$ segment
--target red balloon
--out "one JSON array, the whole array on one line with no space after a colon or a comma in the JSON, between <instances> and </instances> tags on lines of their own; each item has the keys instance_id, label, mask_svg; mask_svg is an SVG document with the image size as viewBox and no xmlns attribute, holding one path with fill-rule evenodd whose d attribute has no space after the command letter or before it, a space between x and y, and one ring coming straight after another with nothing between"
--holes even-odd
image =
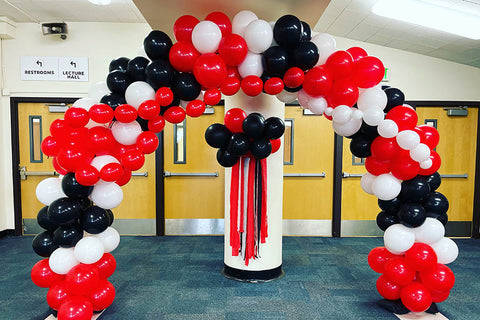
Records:
<instances>
[{"instance_id":1,"label":"red balloon","mask_svg":"<svg viewBox=\"0 0 480 320\"><path fill-rule=\"evenodd\" d=\"M143 165L145 161L145 159L144 154L140 151L136 149L132 149L127 151L126 151L124 155L122 156L120 161L123 166L127 169L131 171L139 170Z\"/></svg>"},{"instance_id":2,"label":"red balloon","mask_svg":"<svg viewBox=\"0 0 480 320\"><path fill-rule=\"evenodd\" d=\"M370 156L365 159L365 167L367 171L373 175L377 176L386 173L390 172L390 164L387 162L381 161L376 158L372 156Z\"/></svg>"},{"instance_id":3,"label":"red balloon","mask_svg":"<svg viewBox=\"0 0 480 320\"><path fill-rule=\"evenodd\" d=\"M242 109L238 108L232 108L225 113L224 120L225 125L232 133L236 133L243 132L242 126L243 122L247 115L246 114Z\"/></svg>"},{"instance_id":4,"label":"red balloon","mask_svg":"<svg viewBox=\"0 0 480 320\"><path fill-rule=\"evenodd\" d=\"M368 259L368 263L369 265L372 269L373 270L378 273L384 273L385 271L385 265L387 261L396 256L392 253L388 251L385 247L377 247L373 249L369 252Z\"/></svg>"},{"instance_id":5,"label":"red balloon","mask_svg":"<svg viewBox=\"0 0 480 320\"><path fill-rule=\"evenodd\" d=\"M160 104L155 100L147 100L140 104L140 105L138 109L138 116L146 120L151 120L155 118L159 115L160 111Z\"/></svg>"},{"instance_id":6,"label":"red balloon","mask_svg":"<svg viewBox=\"0 0 480 320\"><path fill-rule=\"evenodd\" d=\"M346 50L346 51L351 55L354 62L358 61L361 58L368 56L367 52L362 48L360 47L352 47Z\"/></svg>"},{"instance_id":7,"label":"red balloon","mask_svg":"<svg viewBox=\"0 0 480 320\"><path fill-rule=\"evenodd\" d=\"M421 312L425 311L430 307L432 302L432 298L430 293L428 289L422 284L417 282L414 282L401 289L401 300L406 308L413 312Z\"/></svg>"},{"instance_id":8,"label":"red balloon","mask_svg":"<svg viewBox=\"0 0 480 320\"><path fill-rule=\"evenodd\" d=\"M178 106L173 106L168 108L165 112L163 116L167 122L174 123L174 124L182 122L185 118L186 117L186 113L184 109ZM155 133L155 130L151 130L154 131Z\"/></svg>"},{"instance_id":9,"label":"red balloon","mask_svg":"<svg viewBox=\"0 0 480 320\"><path fill-rule=\"evenodd\" d=\"M163 116L159 115L154 119L149 121L148 124L148 129L153 132L157 133L161 132L164 128L165 124L165 120Z\"/></svg>"},{"instance_id":10,"label":"red balloon","mask_svg":"<svg viewBox=\"0 0 480 320\"><path fill-rule=\"evenodd\" d=\"M425 145L426 140L426 136L425 132L424 132L417 126L412 130L414 131L418 134L420 139L420 143L424 143Z\"/></svg>"},{"instance_id":11,"label":"red balloon","mask_svg":"<svg viewBox=\"0 0 480 320\"><path fill-rule=\"evenodd\" d=\"M276 152L280 149L281 143L281 139L273 139L275 140L270 140L271 146L272 146L272 150L271 152L272 154Z\"/></svg>"},{"instance_id":12,"label":"red balloon","mask_svg":"<svg viewBox=\"0 0 480 320\"><path fill-rule=\"evenodd\" d=\"M396 138L386 138L379 136L372 141L371 147L371 152L374 157L380 161L388 161L394 159L398 154L401 150L397 142L396 143Z\"/></svg>"},{"instance_id":13,"label":"red balloon","mask_svg":"<svg viewBox=\"0 0 480 320\"><path fill-rule=\"evenodd\" d=\"M353 80L356 86L360 88L369 88L374 86L381 82L383 78L385 73L385 69L383 64L380 59L372 56L367 56L359 59L354 63L353 72Z\"/></svg>"},{"instance_id":14,"label":"red balloon","mask_svg":"<svg viewBox=\"0 0 480 320\"><path fill-rule=\"evenodd\" d=\"M288 69L285 73L283 78L284 84L287 87L292 88L296 88L302 85L304 81L305 77L303 70L297 67L293 67Z\"/></svg>"},{"instance_id":15,"label":"red balloon","mask_svg":"<svg viewBox=\"0 0 480 320\"><path fill-rule=\"evenodd\" d=\"M449 267L439 263L437 263L434 267L424 271L420 271L420 277L421 281L425 286L427 288L431 291L448 291L452 289L455 283L455 278L454 274Z\"/></svg>"},{"instance_id":16,"label":"red balloon","mask_svg":"<svg viewBox=\"0 0 480 320\"><path fill-rule=\"evenodd\" d=\"M440 137L438 132L437 129L432 126L426 125L421 125L417 127L425 134L425 142L421 141L424 143L432 150L438 145Z\"/></svg>"},{"instance_id":17,"label":"red balloon","mask_svg":"<svg viewBox=\"0 0 480 320\"><path fill-rule=\"evenodd\" d=\"M52 271L49 265L49 259L44 259L39 261L32 267L31 274L31 278L34 284L39 287L46 288L51 286L55 283L59 281L64 279L64 275L58 274Z\"/></svg>"},{"instance_id":18,"label":"red balloon","mask_svg":"<svg viewBox=\"0 0 480 320\"><path fill-rule=\"evenodd\" d=\"M220 89L222 93L228 96L234 95L235 94L240 90L241 84L239 79L232 77L228 77L221 86Z\"/></svg>"},{"instance_id":19,"label":"red balloon","mask_svg":"<svg viewBox=\"0 0 480 320\"><path fill-rule=\"evenodd\" d=\"M401 180L409 180L413 178L419 174L420 168L419 163L412 159L411 158L408 150L401 150L396 157L392 160L390 169L392 174L397 178Z\"/></svg>"},{"instance_id":20,"label":"red balloon","mask_svg":"<svg viewBox=\"0 0 480 320\"><path fill-rule=\"evenodd\" d=\"M95 104L89 109L88 114L91 120L98 123L108 123L113 120L114 114L113 109L108 105L106 104Z\"/></svg>"},{"instance_id":21,"label":"red balloon","mask_svg":"<svg viewBox=\"0 0 480 320\"><path fill-rule=\"evenodd\" d=\"M225 63L220 56L214 53L207 53L200 55L196 60L194 66L193 72L196 79L203 87L210 88L216 88L220 87L227 77L227 69Z\"/></svg>"},{"instance_id":22,"label":"red balloon","mask_svg":"<svg viewBox=\"0 0 480 320\"><path fill-rule=\"evenodd\" d=\"M96 126L88 129L88 146L90 150L97 155L104 155L109 154L114 147L116 142L111 130L102 126Z\"/></svg>"},{"instance_id":23,"label":"red balloon","mask_svg":"<svg viewBox=\"0 0 480 320\"><path fill-rule=\"evenodd\" d=\"M74 127L66 126L63 130L64 135L63 139L66 145L77 146L84 145L82 146L87 147L86 145L88 130L88 128L84 127Z\"/></svg>"},{"instance_id":24,"label":"red balloon","mask_svg":"<svg viewBox=\"0 0 480 320\"><path fill-rule=\"evenodd\" d=\"M62 303L69 297L70 297L69 293L67 292L66 285L65 281L61 281L52 285L48 291L46 298L48 304L52 309L57 310L58 310Z\"/></svg>"},{"instance_id":25,"label":"red balloon","mask_svg":"<svg viewBox=\"0 0 480 320\"><path fill-rule=\"evenodd\" d=\"M127 169L124 168L124 174L118 179L114 182L120 186L122 186L126 184L130 181L131 177L131 171Z\"/></svg>"},{"instance_id":26,"label":"red balloon","mask_svg":"<svg viewBox=\"0 0 480 320\"><path fill-rule=\"evenodd\" d=\"M47 156L56 156L59 151L61 147L59 142L52 136L48 136L43 139L43 140L41 144L41 149L43 153Z\"/></svg>"},{"instance_id":27,"label":"red balloon","mask_svg":"<svg viewBox=\"0 0 480 320\"><path fill-rule=\"evenodd\" d=\"M226 36L232 33L232 24L230 20L227 15L222 12L216 11L216 12L209 13L205 19L205 20L214 22L220 29L224 38Z\"/></svg>"},{"instance_id":28,"label":"red balloon","mask_svg":"<svg viewBox=\"0 0 480 320\"><path fill-rule=\"evenodd\" d=\"M359 92L357 87L348 79L340 79L342 80L334 81L326 97L329 104L332 108L334 108L339 105L346 105L352 107L357 101L359 96Z\"/></svg>"},{"instance_id":29,"label":"red balloon","mask_svg":"<svg viewBox=\"0 0 480 320\"><path fill-rule=\"evenodd\" d=\"M180 17L179 17L174 24L173 29L174 35L176 40L179 41L192 42L191 35L194 28L199 22L199 20L193 16L189 15L184 15Z\"/></svg>"},{"instance_id":30,"label":"red balloon","mask_svg":"<svg viewBox=\"0 0 480 320\"><path fill-rule=\"evenodd\" d=\"M82 296L73 296L67 298L61 305L58 310L58 320L90 320L93 315L93 308L91 303L86 297Z\"/></svg>"},{"instance_id":31,"label":"red balloon","mask_svg":"<svg viewBox=\"0 0 480 320\"><path fill-rule=\"evenodd\" d=\"M70 146L65 148L61 150L55 158L59 166L63 168L69 172L74 172L80 167L88 163L90 163L94 156L91 155L82 148L74 146Z\"/></svg>"},{"instance_id":32,"label":"red balloon","mask_svg":"<svg viewBox=\"0 0 480 320\"><path fill-rule=\"evenodd\" d=\"M389 279L389 278L384 275L382 275L377 279L376 286L377 290L382 297L389 300L396 300L400 298L401 288L402 287L397 284L396 284Z\"/></svg>"},{"instance_id":33,"label":"red balloon","mask_svg":"<svg viewBox=\"0 0 480 320\"><path fill-rule=\"evenodd\" d=\"M430 175L436 172L437 172L441 165L441 159L437 152L432 150L431 153L430 158L432 161L432 165L430 168L426 169L424 169L420 168L419 173L421 175Z\"/></svg>"},{"instance_id":34,"label":"red balloon","mask_svg":"<svg viewBox=\"0 0 480 320\"><path fill-rule=\"evenodd\" d=\"M196 49L191 42L180 42L174 43L169 52L169 61L174 69L181 72L192 72L193 70L196 59L201 55Z\"/></svg>"},{"instance_id":35,"label":"red balloon","mask_svg":"<svg viewBox=\"0 0 480 320\"><path fill-rule=\"evenodd\" d=\"M129 123L137 119L138 114L137 113L137 108L136 110L133 106L126 104L122 104L117 107L114 112L115 118L118 121L124 123Z\"/></svg>"},{"instance_id":36,"label":"red balloon","mask_svg":"<svg viewBox=\"0 0 480 320\"><path fill-rule=\"evenodd\" d=\"M113 255L109 253L104 253L104 254L100 259L100 260L93 264L97 269L99 273L100 278L102 279L106 279L111 276L114 272L116 268L116 261Z\"/></svg>"},{"instance_id":37,"label":"red balloon","mask_svg":"<svg viewBox=\"0 0 480 320\"><path fill-rule=\"evenodd\" d=\"M82 185L87 186L91 186L98 182L100 178L100 175L97 169L91 165L89 163L78 168L76 172L75 173L75 177L78 182Z\"/></svg>"},{"instance_id":38,"label":"red balloon","mask_svg":"<svg viewBox=\"0 0 480 320\"><path fill-rule=\"evenodd\" d=\"M62 175L64 175L68 173L69 172L58 164L57 157L53 157L52 160L52 164L56 172L57 172Z\"/></svg>"},{"instance_id":39,"label":"red balloon","mask_svg":"<svg viewBox=\"0 0 480 320\"><path fill-rule=\"evenodd\" d=\"M311 69L305 73L303 88L307 94L313 97L325 96L330 90L332 86L332 78L330 74L324 66L318 66Z\"/></svg>"},{"instance_id":40,"label":"red balloon","mask_svg":"<svg viewBox=\"0 0 480 320\"><path fill-rule=\"evenodd\" d=\"M272 95L276 95L282 92L284 88L284 84L281 78L277 77L272 77L265 82L264 86L264 90L267 94Z\"/></svg>"},{"instance_id":41,"label":"red balloon","mask_svg":"<svg viewBox=\"0 0 480 320\"><path fill-rule=\"evenodd\" d=\"M188 103L186 107L186 112L188 116L193 117L198 117L202 115L206 109L206 106L204 102L200 100L193 100Z\"/></svg>"},{"instance_id":42,"label":"red balloon","mask_svg":"<svg viewBox=\"0 0 480 320\"><path fill-rule=\"evenodd\" d=\"M173 92L170 88L166 87L161 87L156 91L155 100L159 103L161 107L165 107L170 105L173 102L174 96Z\"/></svg>"},{"instance_id":43,"label":"red balloon","mask_svg":"<svg viewBox=\"0 0 480 320\"><path fill-rule=\"evenodd\" d=\"M211 89L206 90L203 96L203 100L206 105L214 106L216 105L220 102L221 98L221 91L215 88L211 88Z\"/></svg>"},{"instance_id":44,"label":"red balloon","mask_svg":"<svg viewBox=\"0 0 480 320\"><path fill-rule=\"evenodd\" d=\"M353 59L351 55L346 51L340 50L331 54L326 61L325 67L331 75L334 81L337 80L349 77L352 75L353 65Z\"/></svg>"},{"instance_id":45,"label":"red balloon","mask_svg":"<svg viewBox=\"0 0 480 320\"><path fill-rule=\"evenodd\" d=\"M409 107L403 106L398 106L391 109L387 114L385 118L392 120L397 124L399 131L408 130L414 130L418 120L418 116L415 110Z\"/></svg>"},{"instance_id":46,"label":"red balloon","mask_svg":"<svg viewBox=\"0 0 480 320\"><path fill-rule=\"evenodd\" d=\"M237 67L227 66L227 78L235 78L239 80L243 79L242 78L240 75Z\"/></svg>"},{"instance_id":47,"label":"red balloon","mask_svg":"<svg viewBox=\"0 0 480 320\"><path fill-rule=\"evenodd\" d=\"M128 145L124 145L117 143L112 151L111 155L118 159L120 161L123 156L124 156L126 152L131 151L131 150L138 151L137 147L136 149L136 144Z\"/></svg>"},{"instance_id":48,"label":"red balloon","mask_svg":"<svg viewBox=\"0 0 480 320\"><path fill-rule=\"evenodd\" d=\"M60 136L58 137L62 137L64 133L63 132L66 125L65 120L63 119L55 119L51 124L49 128L50 130L50 134L55 137Z\"/></svg>"},{"instance_id":49,"label":"red balloon","mask_svg":"<svg viewBox=\"0 0 480 320\"><path fill-rule=\"evenodd\" d=\"M79 264L70 269L65 278L65 282L66 288L69 293L73 295L85 295L89 293L98 283L100 279L97 269L93 265L85 264Z\"/></svg>"},{"instance_id":50,"label":"red balloon","mask_svg":"<svg viewBox=\"0 0 480 320\"><path fill-rule=\"evenodd\" d=\"M154 153L157 148L159 144L159 142L158 138L154 132L148 131L143 131L138 137L136 142L138 148L142 153L147 154Z\"/></svg>"},{"instance_id":51,"label":"red balloon","mask_svg":"<svg viewBox=\"0 0 480 320\"><path fill-rule=\"evenodd\" d=\"M433 302L438 303L445 301L448 297L450 293L450 291L445 291L443 292L431 292L432 300Z\"/></svg>"},{"instance_id":52,"label":"red balloon","mask_svg":"<svg viewBox=\"0 0 480 320\"><path fill-rule=\"evenodd\" d=\"M88 123L89 119L88 113L86 109L75 107L71 107L66 110L64 117L66 124L72 127L78 128L79 127L83 127Z\"/></svg>"},{"instance_id":53,"label":"red balloon","mask_svg":"<svg viewBox=\"0 0 480 320\"><path fill-rule=\"evenodd\" d=\"M437 256L434 250L428 244L416 242L405 254L405 259L408 264L413 267L418 271L424 271L432 268L436 266L437 262Z\"/></svg>"},{"instance_id":54,"label":"red balloon","mask_svg":"<svg viewBox=\"0 0 480 320\"><path fill-rule=\"evenodd\" d=\"M254 75L250 75L241 80L241 87L244 93L249 96L256 96L260 94L262 92L263 88L263 82L260 77Z\"/></svg>"},{"instance_id":55,"label":"red balloon","mask_svg":"<svg viewBox=\"0 0 480 320\"><path fill-rule=\"evenodd\" d=\"M124 168L120 164L116 163L109 163L105 165L104 165L100 171L100 178L105 181L109 182L113 182L119 179L123 176L124 172Z\"/></svg>"},{"instance_id":56,"label":"red balloon","mask_svg":"<svg viewBox=\"0 0 480 320\"><path fill-rule=\"evenodd\" d=\"M248 52L248 47L244 38L239 35L235 34L229 34L224 36L219 45L218 51L219 55L224 61L226 65L231 66L238 66L245 58Z\"/></svg>"},{"instance_id":57,"label":"red balloon","mask_svg":"<svg viewBox=\"0 0 480 320\"><path fill-rule=\"evenodd\" d=\"M407 262L404 257L395 257L388 260L385 264L385 270L384 275L390 280L394 283L401 286L405 286L411 283L414 279L416 274L415 271Z\"/></svg>"},{"instance_id":58,"label":"red balloon","mask_svg":"<svg viewBox=\"0 0 480 320\"><path fill-rule=\"evenodd\" d=\"M115 298L115 289L113 285L107 280L100 280L96 287L92 290L88 297L92 305L94 311L100 311L110 306L113 302Z\"/></svg>"}]
</instances>

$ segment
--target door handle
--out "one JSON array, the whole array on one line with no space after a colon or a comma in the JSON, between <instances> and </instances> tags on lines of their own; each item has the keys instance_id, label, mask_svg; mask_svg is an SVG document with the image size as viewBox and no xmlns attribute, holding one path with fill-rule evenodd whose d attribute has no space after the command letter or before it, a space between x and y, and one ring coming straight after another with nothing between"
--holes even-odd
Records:
<instances>
[{"instance_id":1,"label":"door handle","mask_svg":"<svg viewBox=\"0 0 480 320\"><path fill-rule=\"evenodd\" d=\"M25 166L19 166L20 176L21 180L26 180L28 176L59 176L59 173L58 173L54 171L27 171Z\"/></svg>"},{"instance_id":2,"label":"door handle","mask_svg":"<svg viewBox=\"0 0 480 320\"><path fill-rule=\"evenodd\" d=\"M466 178L464 179L468 178L468 174L466 173L464 174L440 174L441 178Z\"/></svg>"},{"instance_id":3,"label":"door handle","mask_svg":"<svg viewBox=\"0 0 480 320\"><path fill-rule=\"evenodd\" d=\"M164 173L164 177L182 176L187 177L218 177L219 175L219 173L218 172L206 173L197 173L179 172L171 172L165 171Z\"/></svg>"},{"instance_id":4,"label":"door handle","mask_svg":"<svg viewBox=\"0 0 480 320\"><path fill-rule=\"evenodd\" d=\"M132 176L139 176L148 177L148 171L146 172L132 172Z\"/></svg>"},{"instance_id":5,"label":"door handle","mask_svg":"<svg viewBox=\"0 0 480 320\"><path fill-rule=\"evenodd\" d=\"M326 173L324 172L320 173L285 173L284 172L283 177L326 177Z\"/></svg>"},{"instance_id":6,"label":"door handle","mask_svg":"<svg viewBox=\"0 0 480 320\"><path fill-rule=\"evenodd\" d=\"M342 172L342 178L355 178L360 177L360 178L364 175L362 174L352 174L344 172Z\"/></svg>"}]
</instances>

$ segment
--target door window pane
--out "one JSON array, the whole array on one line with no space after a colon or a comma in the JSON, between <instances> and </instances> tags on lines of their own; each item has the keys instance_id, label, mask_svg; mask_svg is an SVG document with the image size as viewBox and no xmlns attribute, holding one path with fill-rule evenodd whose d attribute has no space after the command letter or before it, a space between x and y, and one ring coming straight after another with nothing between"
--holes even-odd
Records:
<instances>
[{"instance_id":1,"label":"door window pane","mask_svg":"<svg viewBox=\"0 0 480 320\"><path fill-rule=\"evenodd\" d=\"M186 164L186 123L185 119L182 123L174 124L173 131L174 129L174 164Z\"/></svg>"},{"instance_id":2,"label":"door window pane","mask_svg":"<svg viewBox=\"0 0 480 320\"><path fill-rule=\"evenodd\" d=\"M294 120L292 119L285 119L284 124L285 122L284 144L284 164L287 165L293 165L293 158L294 142L293 138Z\"/></svg>"},{"instance_id":3,"label":"door window pane","mask_svg":"<svg viewBox=\"0 0 480 320\"><path fill-rule=\"evenodd\" d=\"M43 155L41 150L42 134L42 116L29 116L29 130L30 152L30 163L43 163Z\"/></svg>"}]
</instances>

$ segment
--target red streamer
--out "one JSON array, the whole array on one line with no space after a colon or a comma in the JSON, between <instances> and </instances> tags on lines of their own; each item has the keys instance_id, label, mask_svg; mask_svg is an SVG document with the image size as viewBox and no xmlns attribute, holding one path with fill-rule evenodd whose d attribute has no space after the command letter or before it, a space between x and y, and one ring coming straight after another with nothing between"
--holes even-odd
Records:
<instances>
[{"instance_id":1,"label":"red streamer","mask_svg":"<svg viewBox=\"0 0 480 320\"><path fill-rule=\"evenodd\" d=\"M248 183L247 209L247 223L246 238L245 261L245 265L248 266L250 258L254 258L255 237L254 214L254 210L255 204L254 199L255 187L254 189L255 179L255 161L251 160L249 164Z\"/></svg>"},{"instance_id":2,"label":"red streamer","mask_svg":"<svg viewBox=\"0 0 480 320\"><path fill-rule=\"evenodd\" d=\"M261 198L262 196L261 218L261 228L260 232L261 236L261 243L265 243L266 239L268 236L267 210L267 160L265 159L261 159L261 164L262 186L262 193Z\"/></svg>"}]
</instances>

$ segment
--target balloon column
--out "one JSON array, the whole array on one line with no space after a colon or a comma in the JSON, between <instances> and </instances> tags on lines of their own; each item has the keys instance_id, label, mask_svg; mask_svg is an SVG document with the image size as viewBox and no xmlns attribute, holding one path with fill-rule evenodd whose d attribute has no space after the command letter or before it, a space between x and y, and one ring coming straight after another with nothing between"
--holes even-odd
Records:
<instances>
[{"instance_id":1,"label":"balloon column","mask_svg":"<svg viewBox=\"0 0 480 320\"><path fill-rule=\"evenodd\" d=\"M305 108L330 120L336 133L351 138L351 153L366 158L366 173L360 182L366 192L377 196L382 210L377 219L379 227L385 230L385 248L374 249L368 258L374 270L383 273L377 284L380 294L390 300L400 299L411 311L421 311L446 298L453 283L453 274L443 265L454 260L457 254L455 243L444 236L444 225L447 220L448 200L438 192L440 158L434 150L439 138L436 129L418 125L415 110L404 103L403 93L396 88L381 89L379 85L385 70L382 62L358 47L337 51L334 38L324 33L312 36L310 26L293 15L286 15L273 22L262 21L252 11L241 11L231 20L222 12L212 12L202 22L189 14L178 18L173 27L176 44L163 31L153 31L145 38L139 55L131 59L120 57L111 61L106 81L93 85L88 97L77 100L62 119L56 120L50 125L50 134L42 142L42 152L52 158L53 167L63 177L45 179L37 186L37 197L45 206L38 214L38 223L47 230L34 237L33 250L44 258L32 268L32 279L40 287L50 287L46 300L58 313L59 319L89 319L93 311L107 308L114 299L114 287L106 280L115 270L115 260L110 253L119 243L118 233L111 226L114 217L111 210L121 203L123 196L121 187L130 181L131 172L144 166L145 154L153 153L160 144L156 134L163 130L165 122L180 123L188 116L197 117L203 114L206 107L218 104L222 96L234 95L241 89L247 96L256 96L264 92L284 102L298 101ZM244 255L246 264L258 254L258 245L267 238L265 190L266 156L279 149L284 127L279 118L264 119L258 112L247 115L240 109L231 109L225 116L225 124L213 124L205 133L207 142L218 149L217 160L222 166L233 167L232 187L247 189L248 199L246 207L231 212L232 217L244 214L255 219L238 220L230 232L237 235L231 244L235 253ZM254 232L245 238L244 229L253 228ZM230 200L238 202L238 194Z\"/></svg>"}]
</instances>

